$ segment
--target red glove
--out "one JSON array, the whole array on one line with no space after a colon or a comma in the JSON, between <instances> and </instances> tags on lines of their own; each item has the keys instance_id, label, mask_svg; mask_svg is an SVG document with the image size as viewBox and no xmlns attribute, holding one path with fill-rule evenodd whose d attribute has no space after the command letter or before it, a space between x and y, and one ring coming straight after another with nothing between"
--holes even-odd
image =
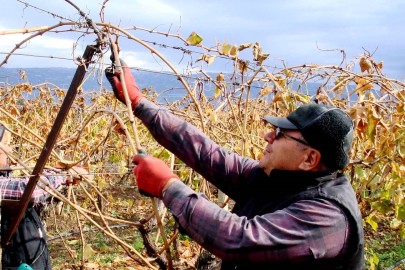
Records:
<instances>
[{"instance_id":1,"label":"red glove","mask_svg":"<svg viewBox=\"0 0 405 270\"><path fill-rule=\"evenodd\" d=\"M126 85L128 93L129 99L130 99L132 108L136 105L139 100L144 96L139 90L134 77L132 75L131 71L125 62L121 58L120 61L124 75ZM106 76L110 83L112 87L113 91L115 95L118 100L125 104L125 98L121 83L120 78L118 73L113 73L113 70L111 68L107 68L105 71Z\"/></svg>"},{"instance_id":2,"label":"red glove","mask_svg":"<svg viewBox=\"0 0 405 270\"><path fill-rule=\"evenodd\" d=\"M161 198L162 196L162 190L165 185L170 179L175 178L179 179L179 177L173 173L171 169L161 160L158 159L151 156L146 155L145 151L140 150L138 155L133 158L134 163L138 165L134 169L134 173L136 176L136 180L141 194L148 196L158 197Z\"/></svg>"}]
</instances>

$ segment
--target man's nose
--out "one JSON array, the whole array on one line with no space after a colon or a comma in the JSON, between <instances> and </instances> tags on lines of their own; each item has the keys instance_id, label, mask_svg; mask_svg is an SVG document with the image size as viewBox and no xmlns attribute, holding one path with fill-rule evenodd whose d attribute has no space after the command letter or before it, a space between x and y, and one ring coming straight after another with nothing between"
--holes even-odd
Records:
<instances>
[{"instance_id":1,"label":"man's nose","mask_svg":"<svg viewBox=\"0 0 405 270\"><path fill-rule=\"evenodd\" d=\"M274 142L275 138L275 133L277 132L273 131L271 132L269 132L264 135L264 140L269 143L272 144Z\"/></svg>"}]
</instances>

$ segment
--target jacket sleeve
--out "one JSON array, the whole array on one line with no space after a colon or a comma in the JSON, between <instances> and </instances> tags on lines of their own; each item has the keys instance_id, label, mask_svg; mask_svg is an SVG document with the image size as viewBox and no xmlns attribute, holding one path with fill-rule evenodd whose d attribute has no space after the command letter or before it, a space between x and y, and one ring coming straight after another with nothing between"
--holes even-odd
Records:
<instances>
[{"instance_id":1,"label":"jacket sleeve","mask_svg":"<svg viewBox=\"0 0 405 270\"><path fill-rule=\"evenodd\" d=\"M184 162L210 182L216 186L233 199L237 197L236 195L242 186L245 185L250 174L254 169L258 168L258 161L235 154L226 149L222 148L206 136L202 131L178 117L172 114L165 108L157 106L143 97L138 103L134 109L135 115L140 118L157 142L173 153Z\"/></svg>"},{"instance_id":2,"label":"jacket sleeve","mask_svg":"<svg viewBox=\"0 0 405 270\"><path fill-rule=\"evenodd\" d=\"M347 219L343 211L333 203L323 199L299 201L284 209L268 214L258 215L251 219L231 213L210 202L205 195L194 192L180 181L175 181L164 193L163 200L168 209L177 219L182 228L200 245L220 258L227 261L260 263L279 262L297 263L314 259L325 259L336 258L347 251L349 228Z\"/></svg>"},{"instance_id":3,"label":"jacket sleeve","mask_svg":"<svg viewBox=\"0 0 405 270\"><path fill-rule=\"evenodd\" d=\"M29 177L19 178L8 177L6 178L0 178L0 187L1 199L20 200L29 180ZM51 185L55 188L58 188L62 183L66 182L66 176L62 176L56 175L49 171L44 171L41 177ZM49 198L50 194L38 186L36 186L32 195L30 202L34 204L44 204L48 198Z\"/></svg>"}]
</instances>

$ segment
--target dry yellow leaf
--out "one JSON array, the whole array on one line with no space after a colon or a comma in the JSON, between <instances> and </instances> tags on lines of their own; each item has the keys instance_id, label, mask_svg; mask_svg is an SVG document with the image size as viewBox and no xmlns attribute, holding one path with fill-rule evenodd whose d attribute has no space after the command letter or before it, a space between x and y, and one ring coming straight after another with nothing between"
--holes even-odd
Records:
<instances>
[{"instance_id":1,"label":"dry yellow leaf","mask_svg":"<svg viewBox=\"0 0 405 270\"><path fill-rule=\"evenodd\" d=\"M311 102L311 101L308 95L303 94L299 93L298 92L295 96L296 100L304 104L312 103Z\"/></svg>"},{"instance_id":2,"label":"dry yellow leaf","mask_svg":"<svg viewBox=\"0 0 405 270\"><path fill-rule=\"evenodd\" d=\"M238 47L235 43L230 50L230 53L229 54L233 56L237 56L239 52L238 49Z\"/></svg>"},{"instance_id":3,"label":"dry yellow leaf","mask_svg":"<svg viewBox=\"0 0 405 270\"><path fill-rule=\"evenodd\" d=\"M185 258L189 258L191 256L191 252L187 249L188 250L184 250L186 251L182 253L181 256L181 257Z\"/></svg>"},{"instance_id":4,"label":"dry yellow leaf","mask_svg":"<svg viewBox=\"0 0 405 270\"><path fill-rule=\"evenodd\" d=\"M286 78L285 78L281 76L276 76L275 78L275 82L282 87L285 87L286 83Z\"/></svg>"},{"instance_id":5,"label":"dry yellow leaf","mask_svg":"<svg viewBox=\"0 0 405 270\"><path fill-rule=\"evenodd\" d=\"M245 50L243 49L249 48L253 46L253 43L249 43L247 44L241 44L238 49L240 51Z\"/></svg>"},{"instance_id":6,"label":"dry yellow leaf","mask_svg":"<svg viewBox=\"0 0 405 270\"><path fill-rule=\"evenodd\" d=\"M122 149L124 145L123 141L119 140L116 144L116 147L121 150Z\"/></svg>"},{"instance_id":7,"label":"dry yellow leaf","mask_svg":"<svg viewBox=\"0 0 405 270\"><path fill-rule=\"evenodd\" d=\"M77 239L76 239L69 241L70 240L66 240L66 243L70 245L74 245L78 243L80 241Z\"/></svg>"},{"instance_id":8,"label":"dry yellow leaf","mask_svg":"<svg viewBox=\"0 0 405 270\"><path fill-rule=\"evenodd\" d=\"M24 70L21 70L19 73L21 77L22 80L26 80L27 78L26 74Z\"/></svg>"},{"instance_id":9,"label":"dry yellow leaf","mask_svg":"<svg viewBox=\"0 0 405 270\"><path fill-rule=\"evenodd\" d=\"M273 100L274 103L281 101L282 101L281 93L279 92L278 91Z\"/></svg>"},{"instance_id":10,"label":"dry yellow leaf","mask_svg":"<svg viewBox=\"0 0 405 270\"><path fill-rule=\"evenodd\" d=\"M294 73L292 70L284 69L283 72L286 76L288 78L289 78L293 77Z\"/></svg>"},{"instance_id":11,"label":"dry yellow leaf","mask_svg":"<svg viewBox=\"0 0 405 270\"><path fill-rule=\"evenodd\" d=\"M370 107L368 112L367 123L366 133L368 136L369 141L374 144L376 132L376 128L378 123L381 118L377 113L373 107Z\"/></svg>"},{"instance_id":12,"label":"dry yellow leaf","mask_svg":"<svg viewBox=\"0 0 405 270\"><path fill-rule=\"evenodd\" d=\"M404 226L405 225L401 222L402 221L395 218L391 221L390 226L392 230L402 230Z\"/></svg>"},{"instance_id":13,"label":"dry yellow leaf","mask_svg":"<svg viewBox=\"0 0 405 270\"><path fill-rule=\"evenodd\" d=\"M218 119L217 115L214 111L211 115L210 113L210 119L212 122L216 122Z\"/></svg>"},{"instance_id":14,"label":"dry yellow leaf","mask_svg":"<svg viewBox=\"0 0 405 270\"><path fill-rule=\"evenodd\" d=\"M84 249L83 256L84 260L86 260L95 254L95 251L91 248L91 244L86 244L86 245Z\"/></svg>"},{"instance_id":15,"label":"dry yellow leaf","mask_svg":"<svg viewBox=\"0 0 405 270\"><path fill-rule=\"evenodd\" d=\"M258 120L259 122L261 118L260 117L259 113L256 112L253 116L253 120L257 122Z\"/></svg>"},{"instance_id":16,"label":"dry yellow leaf","mask_svg":"<svg viewBox=\"0 0 405 270\"><path fill-rule=\"evenodd\" d=\"M93 263L87 262L89 263L85 263L84 266L85 269L100 269L100 265L95 263Z\"/></svg>"},{"instance_id":17,"label":"dry yellow leaf","mask_svg":"<svg viewBox=\"0 0 405 270\"><path fill-rule=\"evenodd\" d=\"M223 73L221 72L217 75L216 80L216 81L220 82L225 81L225 77Z\"/></svg>"},{"instance_id":18,"label":"dry yellow leaf","mask_svg":"<svg viewBox=\"0 0 405 270\"><path fill-rule=\"evenodd\" d=\"M404 103L397 103L396 105L397 113L401 115L405 114L404 113Z\"/></svg>"},{"instance_id":19,"label":"dry yellow leaf","mask_svg":"<svg viewBox=\"0 0 405 270\"><path fill-rule=\"evenodd\" d=\"M61 160L57 162L58 164L59 165L66 169L70 169L72 167L76 164L78 163L74 161L65 160Z\"/></svg>"},{"instance_id":20,"label":"dry yellow leaf","mask_svg":"<svg viewBox=\"0 0 405 270\"><path fill-rule=\"evenodd\" d=\"M327 96L323 94L320 94L316 96L316 100L317 99L322 102L326 102L328 98Z\"/></svg>"},{"instance_id":21,"label":"dry yellow leaf","mask_svg":"<svg viewBox=\"0 0 405 270\"><path fill-rule=\"evenodd\" d=\"M85 130L86 134L90 134L92 130L91 126L87 125L85 128Z\"/></svg>"},{"instance_id":22,"label":"dry yellow leaf","mask_svg":"<svg viewBox=\"0 0 405 270\"><path fill-rule=\"evenodd\" d=\"M20 111L14 107L11 107L11 108L10 112L12 116L18 116L19 118L20 114Z\"/></svg>"},{"instance_id":23,"label":"dry yellow leaf","mask_svg":"<svg viewBox=\"0 0 405 270\"><path fill-rule=\"evenodd\" d=\"M360 60L359 64L361 69L361 72L368 71L366 72L371 73L372 69L372 65L370 61L370 60L366 59L368 58L362 57Z\"/></svg>"},{"instance_id":24,"label":"dry yellow leaf","mask_svg":"<svg viewBox=\"0 0 405 270\"><path fill-rule=\"evenodd\" d=\"M362 94L367 90L373 88L375 86L366 79L362 78L355 78L355 82L357 83L356 90L358 93Z\"/></svg>"},{"instance_id":25,"label":"dry yellow leaf","mask_svg":"<svg viewBox=\"0 0 405 270\"><path fill-rule=\"evenodd\" d=\"M99 178L98 181L98 186L100 189L104 189L107 185L107 184L104 178Z\"/></svg>"},{"instance_id":26,"label":"dry yellow leaf","mask_svg":"<svg viewBox=\"0 0 405 270\"><path fill-rule=\"evenodd\" d=\"M142 206L146 204L146 201L144 200L140 200L138 204L136 205L138 206Z\"/></svg>"},{"instance_id":27,"label":"dry yellow leaf","mask_svg":"<svg viewBox=\"0 0 405 270\"><path fill-rule=\"evenodd\" d=\"M272 84L271 86L267 86L267 87L261 89L260 92L261 95L266 96L270 93L273 92L274 88L274 87Z\"/></svg>"},{"instance_id":28,"label":"dry yellow leaf","mask_svg":"<svg viewBox=\"0 0 405 270\"><path fill-rule=\"evenodd\" d=\"M196 60L196 62L200 61L204 61L206 62L208 66L213 63L216 57L215 55L208 55L204 53L203 56L202 56Z\"/></svg>"},{"instance_id":29,"label":"dry yellow leaf","mask_svg":"<svg viewBox=\"0 0 405 270\"><path fill-rule=\"evenodd\" d=\"M246 72L248 71L248 66L245 62L241 61L238 61L238 64L239 70Z\"/></svg>"},{"instance_id":30,"label":"dry yellow leaf","mask_svg":"<svg viewBox=\"0 0 405 270\"><path fill-rule=\"evenodd\" d=\"M266 54L262 53L262 48L261 48L259 43L257 41L253 46L253 51L254 61L258 61L258 64L261 65L266 58L271 54Z\"/></svg>"},{"instance_id":31,"label":"dry yellow leaf","mask_svg":"<svg viewBox=\"0 0 405 270\"><path fill-rule=\"evenodd\" d=\"M221 93L221 89L217 88L215 90L214 98L213 96L214 100L216 100Z\"/></svg>"}]
</instances>

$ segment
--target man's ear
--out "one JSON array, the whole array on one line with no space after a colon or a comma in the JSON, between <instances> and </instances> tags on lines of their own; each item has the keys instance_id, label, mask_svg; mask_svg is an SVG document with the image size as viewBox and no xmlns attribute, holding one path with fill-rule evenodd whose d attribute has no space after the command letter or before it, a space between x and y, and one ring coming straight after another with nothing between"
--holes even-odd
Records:
<instances>
[{"instance_id":1,"label":"man's ear","mask_svg":"<svg viewBox=\"0 0 405 270\"><path fill-rule=\"evenodd\" d=\"M304 150L305 152L302 160L300 164L299 165L299 169L305 171L315 171L319 170L320 165L321 161L321 153L317 150L313 148L308 148Z\"/></svg>"}]
</instances>

